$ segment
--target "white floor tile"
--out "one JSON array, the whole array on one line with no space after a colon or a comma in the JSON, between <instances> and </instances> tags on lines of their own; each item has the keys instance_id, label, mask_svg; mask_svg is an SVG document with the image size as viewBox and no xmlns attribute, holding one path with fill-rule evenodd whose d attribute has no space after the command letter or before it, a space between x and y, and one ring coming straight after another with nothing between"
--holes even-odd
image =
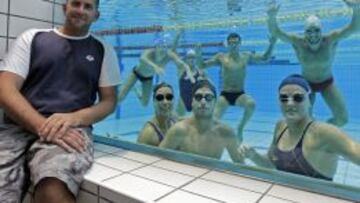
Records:
<instances>
[{"instance_id":1,"label":"white floor tile","mask_svg":"<svg viewBox=\"0 0 360 203\"><path fill-rule=\"evenodd\" d=\"M195 178L192 176L185 175L174 172L168 171L168 170L150 166L146 166L148 167L141 168L130 173L133 174L146 178L175 187L179 187L189 182Z\"/></svg>"},{"instance_id":2,"label":"white floor tile","mask_svg":"<svg viewBox=\"0 0 360 203\"><path fill-rule=\"evenodd\" d=\"M94 195L80 190L78 195L77 200L76 202L79 203L98 203L98 197Z\"/></svg>"},{"instance_id":3,"label":"white floor tile","mask_svg":"<svg viewBox=\"0 0 360 203\"><path fill-rule=\"evenodd\" d=\"M223 201L229 203L255 203L261 196L261 194L244 190L212 182L199 179L191 183L183 188L182 189L190 192L198 194L218 200Z\"/></svg>"},{"instance_id":4,"label":"white floor tile","mask_svg":"<svg viewBox=\"0 0 360 203\"><path fill-rule=\"evenodd\" d=\"M200 178L209 180L214 181L232 186L256 192L263 193L267 191L270 188L271 184L266 182L261 181L240 176L241 175L229 174L216 171L212 171Z\"/></svg>"},{"instance_id":5,"label":"white floor tile","mask_svg":"<svg viewBox=\"0 0 360 203\"><path fill-rule=\"evenodd\" d=\"M119 148L103 144L98 143L94 143L95 152L96 151L100 151L110 153L114 153L122 151L124 151L124 149Z\"/></svg>"},{"instance_id":6,"label":"white floor tile","mask_svg":"<svg viewBox=\"0 0 360 203\"><path fill-rule=\"evenodd\" d=\"M141 153L129 151L126 151L122 152L118 152L113 154L117 155L130 159L141 162L146 164L150 164L156 161L161 160L161 158L159 157L154 156Z\"/></svg>"},{"instance_id":7,"label":"white floor tile","mask_svg":"<svg viewBox=\"0 0 360 203\"><path fill-rule=\"evenodd\" d=\"M155 202L160 203L220 203L217 201L213 200L203 197L193 194L183 191L179 190L175 192L174 192L167 196Z\"/></svg>"},{"instance_id":8,"label":"white floor tile","mask_svg":"<svg viewBox=\"0 0 360 203\"><path fill-rule=\"evenodd\" d=\"M284 199L295 201L301 203L317 203L321 202L332 203L351 203L351 201L348 201L334 198L314 193L304 191L277 185L276 185L272 187L268 193L270 195Z\"/></svg>"},{"instance_id":9,"label":"white floor tile","mask_svg":"<svg viewBox=\"0 0 360 203\"><path fill-rule=\"evenodd\" d=\"M163 160L158 162L152 165L159 167L173 171L193 176L198 177L209 171L209 169L203 168L198 167L180 163L172 161L167 160Z\"/></svg>"},{"instance_id":10,"label":"white floor tile","mask_svg":"<svg viewBox=\"0 0 360 203\"><path fill-rule=\"evenodd\" d=\"M148 180L128 174L125 174L118 177L104 181L100 186L100 196L113 201L117 201L122 198L126 197L137 200L146 202L155 200L164 195L174 190L174 188L167 186Z\"/></svg>"},{"instance_id":11,"label":"white floor tile","mask_svg":"<svg viewBox=\"0 0 360 203\"><path fill-rule=\"evenodd\" d=\"M266 196L262 198L259 202L260 203L294 203L296 202L290 201L289 201L277 198L270 196Z\"/></svg>"},{"instance_id":12,"label":"white floor tile","mask_svg":"<svg viewBox=\"0 0 360 203\"><path fill-rule=\"evenodd\" d=\"M112 168L117 169L124 172L132 170L140 167L144 165L144 164L126 159L113 155L107 155L109 156L104 156L99 158L94 161L97 163L99 163L108 166Z\"/></svg>"},{"instance_id":13,"label":"white floor tile","mask_svg":"<svg viewBox=\"0 0 360 203\"><path fill-rule=\"evenodd\" d=\"M85 174L84 179L85 179L81 187L95 194L97 194L97 185L103 181L103 180L122 174L122 172L94 163L90 170Z\"/></svg>"}]
</instances>

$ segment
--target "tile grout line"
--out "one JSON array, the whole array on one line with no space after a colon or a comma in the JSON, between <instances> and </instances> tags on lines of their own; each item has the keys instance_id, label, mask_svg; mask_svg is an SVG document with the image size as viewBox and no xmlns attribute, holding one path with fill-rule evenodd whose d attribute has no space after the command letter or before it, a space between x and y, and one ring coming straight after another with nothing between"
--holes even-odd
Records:
<instances>
[{"instance_id":1,"label":"tile grout line","mask_svg":"<svg viewBox=\"0 0 360 203\"><path fill-rule=\"evenodd\" d=\"M274 184L271 184L269 188L263 193L262 194L260 197L255 203L260 203L261 200L266 196L267 196L267 193L273 188Z\"/></svg>"},{"instance_id":2,"label":"tile grout line","mask_svg":"<svg viewBox=\"0 0 360 203\"><path fill-rule=\"evenodd\" d=\"M9 46L9 39L10 35L9 37L10 29L9 31L10 27L10 0L8 0L7 16L7 24L6 39L6 46L5 51L8 52Z\"/></svg>"},{"instance_id":3,"label":"tile grout line","mask_svg":"<svg viewBox=\"0 0 360 203\"><path fill-rule=\"evenodd\" d=\"M210 172L212 170L210 170L201 175L197 177L196 176L192 176L195 178L192 180L191 180L188 182L184 184L179 186L180 187L175 187L174 190L171 191L167 193L156 199L155 198L155 202L160 201L158 200L162 199L179 190L182 191L187 192L189 191L183 190L182 189L183 187L192 183L197 180L202 176ZM220 201L203 195L191 192L189 193L196 194L198 196L206 197L208 199L214 200L218 202L223 202L225 201Z\"/></svg>"},{"instance_id":4,"label":"tile grout line","mask_svg":"<svg viewBox=\"0 0 360 203\"><path fill-rule=\"evenodd\" d=\"M247 191L250 192L261 194L262 194L262 192L256 191L250 189L237 186L232 185L225 183L214 180L203 178L200 179L210 182L216 183L222 185L223 185L234 188ZM270 183L265 181L258 181L260 182L270 184L272 185L274 183Z\"/></svg>"}]
</instances>

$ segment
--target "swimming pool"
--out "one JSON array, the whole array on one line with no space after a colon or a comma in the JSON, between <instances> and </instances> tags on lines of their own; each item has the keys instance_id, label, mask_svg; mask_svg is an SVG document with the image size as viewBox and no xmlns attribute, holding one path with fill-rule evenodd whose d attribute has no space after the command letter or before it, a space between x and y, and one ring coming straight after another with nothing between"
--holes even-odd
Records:
<instances>
[{"instance_id":1,"label":"swimming pool","mask_svg":"<svg viewBox=\"0 0 360 203\"><path fill-rule=\"evenodd\" d=\"M263 52L268 44L268 34L265 18L267 1L187 1L149 1L145 4L140 0L130 2L120 1L104 1L99 8L103 15L94 26L93 31L100 33L105 39L113 44L117 49L122 69L122 80L125 81L131 70L138 62L139 55L145 48L153 45L153 40L163 34L174 36L176 31L180 28L184 28L186 32L179 43L185 47L179 47L178 52L183 53L187 47L197 43L208 44L203 49L203 54L205 58L226 50L221 44L230 32L237 32L242 36L243 42L240 50ZM277 90L280 80L291 73L300 73L300 67L292 47L288 44L278 41L271 62L259 65L251 64L247 67L247 73L245 90L256 100L256 112L245 128L244 137L244 142L264 152L270 144L275 123L281 117L278 105ZM349 114L349 122L343 129L355 140L360 141L360 108L357 104L360 99L359 91L360 83L360 70L357 59L360 55L360 46L353 46L360 43L360 33L358 32L341 41L338 47L333 65L333 74L335 82L345 98ZM281 3L281 8L279 13L280 25L284 30L302 34L303 30L303 19L309 14L316 14L322 18L324 32L342 27L350 21L350 11L341 0L325 1L302 1L300 5L297 1L284 0L277 2ZM135 141L138 133L144 124L153 114L153 107L151 102L147 107L142 107L132 91L122 104L118 106L116 112L103 121L95 125L95 134L120 140ZM360 183L360 167L341 159L335 177L335 182L358 187ZM155 78L156 81L166 81L172 84L178 96L178 80L176 76L176 68L174 64L169 64L166 69L166 75L161 78ZM330 116L329 110L322 98L318 96L314 110L314 118L323 121ZM222 119L234 129L242 113L242 109L230 107ZM221 80L219 68L212 68L208 70L208 75L217 87L218 93L221 88ZM222 160L229 160L228 154L224 154Z\"/></svg>"}]
</instances>

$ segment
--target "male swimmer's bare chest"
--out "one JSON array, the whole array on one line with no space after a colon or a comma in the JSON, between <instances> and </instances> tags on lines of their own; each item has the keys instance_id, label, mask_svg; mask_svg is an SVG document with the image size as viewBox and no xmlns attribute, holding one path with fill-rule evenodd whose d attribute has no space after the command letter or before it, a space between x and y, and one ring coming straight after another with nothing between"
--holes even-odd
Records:
<instances>
[{"instance_id":1,"label":"male swimmer's bare chest","mask_svg":"<svg viewBox=\"0 0 360 203\"><path fill-rule=\"evenodd\" d=\"M201 134L199 134L196 130L192 130L189 132L190 136L188 136L185 142L185 147L186 145L185 151L202 155L216 158L220 158L221 155L224 147L223 144L219 138L220 136L218 131L216 130L210 130Z\"/></svg>"},{"instance_id":2,"label":"male swimmer's bare chest","mask_svg":"<svg viewBox=\"0 0 360 203\"><path fill-rule=\"evenodd\" d=\"M244 81L246 74L247 59L243 56L240 56L236 59L229 57L224 57L222 61L222 67L221 72L223 79L223 86L224 90L228 90L231 91L235 90L237 91L242 90L244 85Z\"/></svg>"},{"instance_id":3,"label":"male swimmer's bare chest","mask_svg":"<svg viewBox=\"0 0 360 203\"><path fill-rule=\"evenodd\" d=\"M319 76L328 74L328 73L331 69L334 57L334 51L335 47L328 43L322 43L320 47L316 50L311 50L307 45L303 44L296 49L297 54L299 61L302 65L303 71L306 74L311 74L315 76L313 77L318 77L315 75L319 75Z\"/></svg>"}]
</instances>

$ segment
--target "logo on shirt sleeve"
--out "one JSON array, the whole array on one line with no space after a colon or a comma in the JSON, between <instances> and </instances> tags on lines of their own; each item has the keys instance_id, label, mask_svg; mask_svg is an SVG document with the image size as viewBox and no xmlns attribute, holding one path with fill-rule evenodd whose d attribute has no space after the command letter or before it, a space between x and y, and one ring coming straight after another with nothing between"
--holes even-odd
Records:
<instances>
[{"instance_id":1,"label":"logo on shirt sleeve","mask_svg":"<svg viewBox=\"0 0 360 203\"><path fill-rule=\"evenodd\" d=\"M94 56L90 55L87 55L86 58L89 62L93 62L95 60Z\"/></svg>"}]
</instances>

